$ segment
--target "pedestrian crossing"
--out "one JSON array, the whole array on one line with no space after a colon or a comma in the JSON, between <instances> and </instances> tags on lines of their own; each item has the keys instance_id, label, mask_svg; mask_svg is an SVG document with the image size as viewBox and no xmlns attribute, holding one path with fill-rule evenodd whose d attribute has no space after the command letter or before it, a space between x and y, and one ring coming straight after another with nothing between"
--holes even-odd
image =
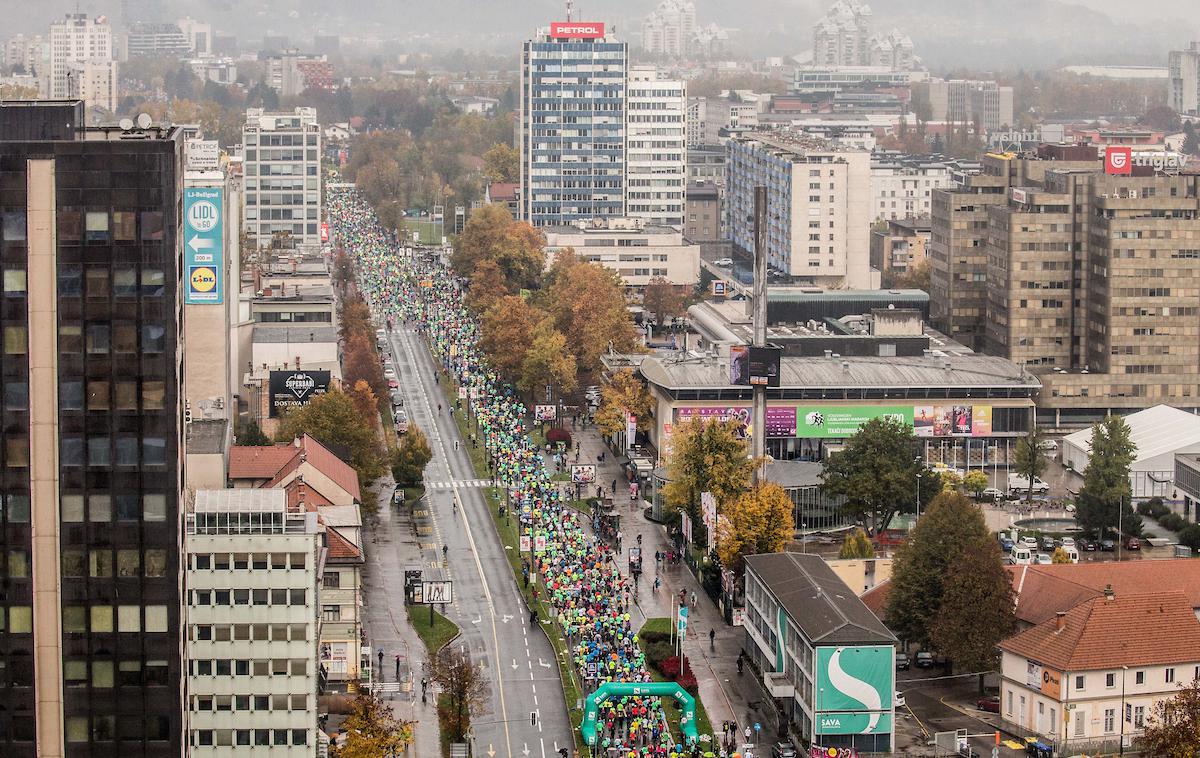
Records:
<instances>
[{"instance_id":1,"label":"pedestrian crossing","mask_svg":"<svg viewBox=\"0 0 1200 758\"><path fill-rule=\"evenodd\" d=\"M464 480L441 481L434 481L426 482L426 489L452 489L456 487L461 488L482 488L496 486L495 480L486 479L462 479Z\"/></svg>"}]
</instances>

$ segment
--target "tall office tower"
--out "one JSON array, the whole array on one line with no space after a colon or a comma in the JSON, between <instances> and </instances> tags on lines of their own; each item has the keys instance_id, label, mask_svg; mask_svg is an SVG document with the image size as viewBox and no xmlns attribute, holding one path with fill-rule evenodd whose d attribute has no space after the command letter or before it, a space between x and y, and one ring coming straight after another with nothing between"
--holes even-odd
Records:
<instances>
[{"instance_id":1,"label":"tall office tower","mask_svg":"<svg viewBox=\"0 0 1200 758\"><path fill-rule=\"evenodd\" d=\"M654 66L634 66L629 73L627 115L627 211L629 216L645 219L648 223L682 229L685 217L685 195L687 168L687 102L685 81L662 78Z\"/></svg>"},{"instance_id":2,"label":"tall office tower","mask_svg":"<svg viewBox=\"0 0 1200 758\"><path fill-rule=\"evenodd\" d=\"M289 506L287 490L275 489L203 490L196 492L194 506L186 516L185 568L188 603L186 624L188 721L187 754L196 758L216 758L246 752L281 758L310 758L317 754L317 615L318 567L322 564L316 512L308 512L303 501Z\"/></svg>"},{"instance_id":3,"label":"tall office tower","mask_svg":"<svg viewBox=\"0 0 1200 758\"><path fill-rule=\"evenodd\" d=\"M321 163L321 129L315 108L297 106L292 113L269 113L260 108L248 110L242 138L245 184L245 203L243 209L243 229L262 247L269 246L274 235L289 237L295 244L320 246L319 230L322 206L320 169Z\"/></svg>"},{"instance_id":4,"label":"tall office tower","mask_svg":"<svg viewBox=\"0 0 1200 758\"><path fill-rule=\"evenodd\" d=\"M94 62L98 65L114 60L113 49L112 28L105 17L90 18L85 14L69 14L62 20L52 23L50 29L50 86L49 95L51 99L70 99L72 67Z\"/></svg>"},{"instance_id":5,"label":"tall office tower","mask_svg":"<svg viewBox=\"0 0 1200 758\"><path fill-rule=\"evenodd\" d=\"M757 133L733 139L728 144L726 212L729 234L735 246L744 251L754 251L754 188L760 185L769 187L767 245L769 266L792 276L805 279L815 286L831 288L868 289L879 287L879 274L870 268L869 233L871 190L869 152L838 146L821 139L786 132L782 133Z\"/></svg>"},{"instance_id":6,"label":"tall office tower","mask_svg":"<svg viewBox=\"0 0 1200 758\"><path fill-rule=\"evenodd\" d=\"M521 190L522 218L536 226L563 225L586 219L626 216L626 92L627 44L606 35L603 22L560 22L540 31L536 39L524 42L521 70L520 122Z\"/></svg>"},{"instance_id":7,"label":"tall office tower","mask_svg":"<svg viewBox=\"0 0 1200 758\"><path fill-rule=\"evenodd\" d=\"M1170 51L1168 58L1168 105L1177 112L1183 114L1195 114L1200 112L1200 42L1193 41L1187 50Z\"/></svg>"},{"instance_id":8,"label":"tall office tower","mask_svg":"<svg viewBox=\"0 0 1200 758\"><path fill-rule=\"evenodd\" d=\"M983 351L987 344L989 273L989 207L1006 204L1009 188L1024 186L1030 182L1041 183L1048 168L1089 169L1098 165L1095 147L1048 145L1043 147L1043 159L1032 160L1012 153L986 154L979 173L952 172L953 185L932 192L932 228L929 249L931 268L930 319L937 328L952 338L976 350Z\"/></svg>"},{"instance_id":9,"label":"tall office tower","mask_svg":"<svg viewBox=\"0 0 1200 758\"><path fill-rule=\"evenodd\" d=\"M0 495L3 499L0 623L0 755L10 758L89 756L177 758L181 753L180 492L178 262L183 253L177 233L182 185L182 136L178 129L83 129L83 103L8 102L0 104L0 172L7 178L0 199L0 331L2 335L0 414Z\"/></svg>"},{"instance_id":10,"label":"tall office tower","mask_svg":"<svg viewBox=\"0 0 1200 758\"><path fill-rule=\"evenodd\" d=\"M676 57L687 57L691 51L692 42L697 30L695 5L688 0L663 0L652 13L644 19L642 27L642 46L648 54Z\"/></svg>"}]
</instances>

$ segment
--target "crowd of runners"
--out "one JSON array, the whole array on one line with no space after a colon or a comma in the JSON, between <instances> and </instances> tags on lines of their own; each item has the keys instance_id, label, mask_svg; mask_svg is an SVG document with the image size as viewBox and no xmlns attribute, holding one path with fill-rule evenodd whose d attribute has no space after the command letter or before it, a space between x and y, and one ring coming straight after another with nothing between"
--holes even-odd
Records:
<instances>
[{"instance_id":1,"label":"crowd of runners","mask_svg":"<svg viewBox=\"0 0 1200 758\"><path fill-rule=\"evenodd\" d=\"M528 434L530 413L509 384L492 369L479 347L479 325L463 302L464 285L433 255L404 255L356 190L337 188L328 195L328 215L338 243L355 263L358 287L376 315L392 326L414 329L425 337L442 372L464 390L487 450L493 477L511 493L511 506L535 550L527 566L541 582L541 593L571 648L577 672L591 684L652 681L630 617L631 581L619 572L613 548L586 533L580 515L565 502ZM677 744L670 732L659 698L627 697L612 699L601 706L596 749L600 754L617 758L678 758L700 754L700 746ZM536 611L531 611L531 624L538 621Z\"/></svg>"}]
</instances>

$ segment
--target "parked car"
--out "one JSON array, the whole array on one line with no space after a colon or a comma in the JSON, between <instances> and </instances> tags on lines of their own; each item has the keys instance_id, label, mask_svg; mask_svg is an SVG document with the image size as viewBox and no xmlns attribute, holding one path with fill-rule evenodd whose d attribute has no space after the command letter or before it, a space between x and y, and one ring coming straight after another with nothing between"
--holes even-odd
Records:
<instances>
[{"instance_id":1,"label":"parked car","mask_svg":"<svg viewBox=\"0 0 1200 758\"><path fill-rule=\"evenodd\" d=\"M894 704L896 708L901 708L906 706L906 700L903 693L897 690L894 696Z\"/></svg>"},{"instance_id":2,"label":"parked car","mask_svg":"<svg viewBox=\"0 0 1200 758\"><path fill-rule=\"evenodd\" d=\"M394 420L395 429L400 434L404 434L408 431L409 423L407 415L403 410L396 413Z\"/></svg>"},{"instance_id":3,"label":"parked car","mask_svg":"<svg viewBox=\"0 0 1200 758\"><path fill-rule=\"evenodd\" d=\"M402 505L405 501L405 493L403 487L396 485L393 496L393 505Z\"/></svg>"},{"instance_id":4,"label":"parked car","mask_svg":"<svg viewBox=\"0 0 1200 758\"><path fill-rule=\"evenodd\" d=\"M1042 552L1037 554L1036 559L1036 564L1041 565L1051 565L1053 562L1051 555L1047 553Z\"/></svg>"},{"instance_id":5,"label":"parked car","mask_svg":"<svg viewBox=\"0 0 1200 758\"><path fill-rule=\"evenodd\" d=\"M388 380L389 389L399 389L400 385L397 379L393 378Z\"/></svg>"},{"instance_id":6,"label":"parked car","mask_svg":"<svg viewBox=\"0 0 1200 758\"><path fill-rule=\"evenodd\" d=\"M390 396L393 409L403 407L404 404L403 395L400 391L393 391Z\"/></svg>"},{"instance_id":7,"label":"parked car","mask_svg":"<svg viewBox=\"0 0 1200 758\"><path fill-rule=\"evenodd\" d=\"M1097 550L1096 541L1084 538L1077 539L1077 549L1084 552L1093 552Z\"/></svg>"},{"instance_id":8,"label":"parked car","mask_svg":"<svg viewBox=\"0 0 1200 758\"><path fill-rule=\"evenodd\" d=\"M1105 539L1100 541L1100 547L1101 551L1106 552L1111 552L1115 551L1115 542L1110 539Z\"/></svg>"},{"instance_id":9,"label":"parked car","mask_svg":"<svg viewBox=\"0 0 1200 758\"><path fill-rule=\"evenodd\" d=\"M918 668L932 668L936 663L935 658L933 653L928 651L921 651L916 654L915 663Z\"/></svg>"},{"instance_id":10,"label":"parked car","mask_svg":"<svg viewBox=\"0 0 1200 758\"><path fill-rule=\"evenodd\" d=\"M1061 540L1061 546L1066 547L1075 547L1076 543L1075 539L1071 537L1063 537Z\"/></svg>"},{"instance_id":11,"label":"parked car","mask_svg":"<svg viewBox=\"0 0 1200 758\"><path fill-rule=\"evenodd\" d=\"M1030 536L1026 536L1021 539L1021 544L1031 549L1035 550L1039 547L1039 543L1037 538Z\"/></svg>"},{"instance_id":12,"label":"parked car","mask_svg":"<svg viewBox=\"0 0 1200 758\"><path fill-rule=\"evenodd\" d=\"M991 501L996 501L1002 499L1004 495L998 488L992 487L988 487L980 492L979 497L980 500Z\"/></svg>"},{"instance_id":13,"label":"parked car","mask_svg":"<svg viewBox=\"0 0 1200 758\"><path fill-rule=\"evenodd\" d=\"M774 744L772 748L772 758L797 758L798 753L794 744L790 741L781 741Z\"/></svg>"},{"instance_id":14,"label":"parked car","mask_svg":"<svg viewBox=\"0 0 1200 758\"><path fill-rule=\"evenodd\" d=\"M397 375L395 369L389 366L383 369L383 374L384 378L389 380L396 379Z\"/></svg>"},{"instance_id":15,"label":"parked car","mask_svg":"<svg viewBox=\"0 0 1200 758\"><path fill-rule=\"evenodd\" d=\"M976 706L979 710L991 713L999 713L1000 709L1000 698L997 696L987 696L976 701Z\"/></svg>"},{"instance_id":16,"label":"parked car","mask_svg":"<svg viewBox=\"0 0 1200 758\"><path fill-rule=\"evenodd\" d=\"M909 670L911 663L908 654L900 651L895 654L895 666L897 670Z\"/></svg>"},{"instance_id":17,"label":"parked car","mask_svg":"<svg viewBox=\"0 0 1200 758\"><path fill-rule=\"evenodd\" d=\"M386 331L381 328L375 331L375 335L379 341L386 341Z\"/></svg>"},{"instance_id":18,"label":"parked car","mask_svg":"<svg viewBox=\"0 0 1200 758\"><path fill-rule=\"evenodd\" d=\"M1049 484L1037 477L1035 477L1031 488L1028 478L1020 474L1009 473L1007 480L1007 485L1010 493L1019 493L1024 494L1031 489L1036 494L1046 494L1049 490Z\"/></svg>"},{"instance_id":19,"label":"parked car","mask_svg":"<svg viewBox=\"0 0 1200 758\"><path fill-rule=\"evenodd\" d=\"M1141 545L1139 539L1135 537L1129 537L1124 547L1128 550L1132 550L1137 551L1141 549Z\"/></svg>"},{"instance_id":20,"label":"parked car","mask_svg":"<svg viewBox=\"0 0 1200 758\"><path fill-rule=\"evenodd\" d=\"M1052 537L1045 536L1042 537L1040 545L1043 550L1052 551L1056 548L1055 541Z\"/></svg>"},{"instance_id":21,"label":"parked car","mask_svg":"<svg viewBox=\"0 0 1200 758\"><path fill-rule=\"evenodd\" d=\"M731 267L733 264L733 259L726 257L724 258L717 259L712 263L716 266L723 267Z\"/></svg>"},{"instance_id":22,"label":"parked car","mask_svg":"<svg viewBox=\"0 0 1200 758\"><path fill-rule=\"evenodd\" d=\"M1010 552L1013 548L1015 544L1012 540L1006 537L1002 537L1000 540L1000 544L1002 548L1002 550L1006 553Z\"/></svg>"}]
</instances>

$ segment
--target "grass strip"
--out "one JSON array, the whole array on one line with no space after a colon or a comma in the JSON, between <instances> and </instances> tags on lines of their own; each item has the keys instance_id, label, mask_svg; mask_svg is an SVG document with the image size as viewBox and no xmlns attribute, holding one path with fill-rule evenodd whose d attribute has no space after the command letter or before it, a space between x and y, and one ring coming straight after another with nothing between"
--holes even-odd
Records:
<instances>
[{"instance_id":1,"label":"grass strip","mask_svg":"<svg viewBox=\"0 0 1200 758\"><path fill-rule=\"evenodd\" d=\"M446 617L434 610L432 627L429 622L429 609L424 606L408 605L406 608L409 621L425 646L428 658L432 659L442 648L459 635L460 631L459 627ZM448 758L451 740L451 736L442 723L440 715L444 698L449 697L443 693L438 695L437 702L439 736L442 758Z\"/></svg>"},{"instance_id":2,"label":"grass strip","mask_svg":"<svg viewBox=\"0 0 1200 758\"><path fill-rule=\"evenodd\" d=\"M660 701L664 710L672 736L677 744L684 744L679 726L681 713L677 703L673 698L662 697ZM646 652L646 645L643 640L647 632L657 632L663 634L670 634L672 630L672 620L665 617L655 617L647 620L640 629L638 637L639 646ZM713 735L712 724L698 692L694 694L696 701L696 725L698 735ZM668 681L647 657L647 669L654 682Z\"/></svg>"}]
</instances>

